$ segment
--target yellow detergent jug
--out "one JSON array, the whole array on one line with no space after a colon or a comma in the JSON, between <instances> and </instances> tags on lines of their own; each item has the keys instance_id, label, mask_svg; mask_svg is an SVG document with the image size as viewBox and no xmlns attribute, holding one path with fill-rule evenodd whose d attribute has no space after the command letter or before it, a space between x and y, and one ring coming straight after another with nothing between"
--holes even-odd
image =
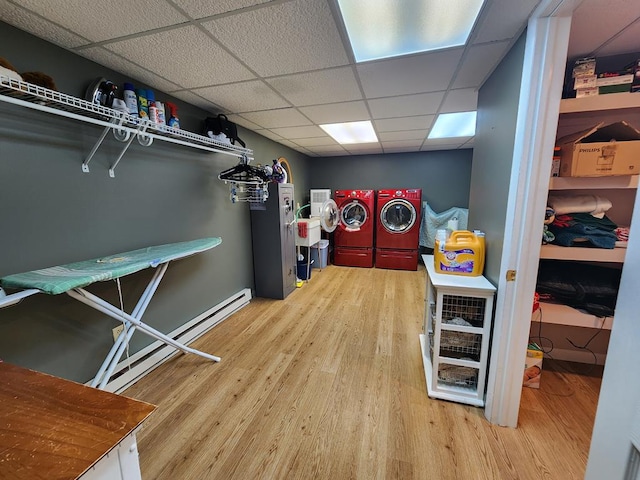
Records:
<instances>
[{"instance_id":1,"label":"yellow detergent jug","mask_svg":"<svg viewBox=\"0 0 640 480\"><path fill-rule=\"evenodd\" d=\"M444 241L440 238L436 238L434 253L435 270L440 273L473 276L478 276L482 275L484 267L485 248L484 235L479 235L476 233L464 230L453 231L448 240Z\"/></svg>"}]
</instances>

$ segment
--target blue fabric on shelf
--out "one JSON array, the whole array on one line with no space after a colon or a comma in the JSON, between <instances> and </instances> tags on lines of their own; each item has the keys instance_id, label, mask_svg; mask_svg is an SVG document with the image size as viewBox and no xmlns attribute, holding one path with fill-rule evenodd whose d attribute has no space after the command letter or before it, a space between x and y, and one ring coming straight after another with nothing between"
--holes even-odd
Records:
<instances>
[{"instance_id":1,"label":"blue fabric on shelf","mask_svg":"<svg viewBox=\"0 0 640 480\"><path fill-rule=\"evenodd\" d=\"M592 226L579 223L575 223L566 227L556 227L551 224L550 229L555 236L554 244L565 246L580 246L586 244L596 247L608 249L614 249L617 238L615 233Z\"/></svg>"}]
</instances>

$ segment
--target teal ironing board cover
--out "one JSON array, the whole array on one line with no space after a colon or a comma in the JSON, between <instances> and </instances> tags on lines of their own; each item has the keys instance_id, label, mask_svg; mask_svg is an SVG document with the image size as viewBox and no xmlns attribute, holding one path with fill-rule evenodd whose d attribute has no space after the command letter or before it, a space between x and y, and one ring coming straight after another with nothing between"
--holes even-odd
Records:
<instances>
[{"instance_id":1,"label":"teal ironing board cover","mask_svg":"<svg viewBox=\"0 0 640 480\"><path fill-rule=\"evenodd\" d=\"M220 244L222 240L218 237L210 237L196 240L149 247L95 259L6 276L0 279L0 285L9 288L22 288L37 289L48 294L60 294L72 289L86 286L98 281L104 281L118 278L151 267L156 267L161 264L208 250Z\"/></svg>"}]
</instances>

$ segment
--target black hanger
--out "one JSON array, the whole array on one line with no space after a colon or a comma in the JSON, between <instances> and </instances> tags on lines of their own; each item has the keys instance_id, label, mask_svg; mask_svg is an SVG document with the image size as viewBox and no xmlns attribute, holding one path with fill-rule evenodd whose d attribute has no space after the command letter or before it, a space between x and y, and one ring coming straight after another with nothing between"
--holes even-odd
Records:
<instances>
[{"instance_id":1,"label":"black hanger","mask_svg":"<svg viewBox=\"0 0 640 480\"><path fill-rule=\"evenodd\" d=\"M240 163L235 166L220 173L217 177L221 180L243 183L261 184L270 181L270 177L264 169L260 167L254 167L248 164L248 160L244 156Z\"/></svg>"}]
</instances>

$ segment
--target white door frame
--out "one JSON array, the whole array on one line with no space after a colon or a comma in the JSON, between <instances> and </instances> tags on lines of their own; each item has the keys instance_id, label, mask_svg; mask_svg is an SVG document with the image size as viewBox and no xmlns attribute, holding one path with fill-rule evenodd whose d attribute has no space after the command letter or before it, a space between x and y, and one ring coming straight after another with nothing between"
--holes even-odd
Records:
<instances>
[{"instance_id":1,"label":"white door frame","mask_svg":"<svg viewBox=\"0 0 640 480\"><path fill-rule=\"evenodd\" d=\"M486 402L485 415L490 423L516 428L522 387L522 374L529 334L544 216L565 69L572 12L579 2L575 0L543 0L530 19L528 24L511 174L505 233L498 286ZM507 280L508 271L516 271L516 281Z\"/></svg>"}]
</instances>

